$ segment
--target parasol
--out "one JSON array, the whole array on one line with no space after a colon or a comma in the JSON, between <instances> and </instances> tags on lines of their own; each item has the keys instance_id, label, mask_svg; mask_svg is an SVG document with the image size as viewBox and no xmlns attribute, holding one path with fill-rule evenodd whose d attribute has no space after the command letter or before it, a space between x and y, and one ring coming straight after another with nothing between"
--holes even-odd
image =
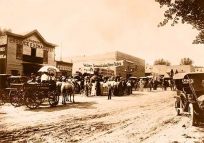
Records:
<instances>
[{"instance_id":1,"label":"parasol","mask_svg":"<svg viewBox=\"0 0 204 143\"><path fill-rule=\"evenodd\" d=\"M40 68L38 72L60 72L60 70L54 66L49 65L45 65L47 66L42 66L44 67Z\"/></svg>"}]
</instances>

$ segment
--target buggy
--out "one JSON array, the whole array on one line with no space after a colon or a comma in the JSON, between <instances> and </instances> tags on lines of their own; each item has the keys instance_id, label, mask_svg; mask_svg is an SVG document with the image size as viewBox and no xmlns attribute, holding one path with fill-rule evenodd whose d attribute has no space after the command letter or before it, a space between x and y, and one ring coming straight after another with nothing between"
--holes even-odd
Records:
<instances>
[{"instance_id":1,"label":"buggy","mask_svg":"<svg viewBox=\"0 0 204 143\"><path fill-rule=\"evenodd\" d=\"M27 81L27 77L23 76L13 76L6 74L1 74L0 77L0 105L2 105L6 103L6 102L10 102L13 106L18 107L22 105L23 105L23 86L26 81Z\"/></svg>"}]
</instances>

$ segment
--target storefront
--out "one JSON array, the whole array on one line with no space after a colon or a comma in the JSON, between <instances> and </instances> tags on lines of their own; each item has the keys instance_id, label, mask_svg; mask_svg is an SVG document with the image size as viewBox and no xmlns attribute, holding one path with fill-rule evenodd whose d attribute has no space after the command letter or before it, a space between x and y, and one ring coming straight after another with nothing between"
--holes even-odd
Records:
<instances>
[{"instance_id":1,"label":"storefront","mask_svg":"<svg viewBox=\"0 0 204 143\"><path fill-rule=\"evenodd\" d=\"M30 75L31 73L35 73L44 65L51 65L55 66L56 64L54 56L55 56L55 49L56 45L50 43L45 40L37 30L34 30L25 35L21 35L9 32L6 32L6 34L2 36L0 36L0 73L3 73L15 75Z\"/></svg>"},{"instance_id":2,"label":"storefront","mask_svg":"<svg viewBox=\"0 0 204 143\"><path fill-rule=\"evenodd\" d=\"M71 76L72 74L72 68L73 64L71 63L60 61L56 61L56 67L60 70L61 74L67 76Z\"/></svg>"}]
</instances>

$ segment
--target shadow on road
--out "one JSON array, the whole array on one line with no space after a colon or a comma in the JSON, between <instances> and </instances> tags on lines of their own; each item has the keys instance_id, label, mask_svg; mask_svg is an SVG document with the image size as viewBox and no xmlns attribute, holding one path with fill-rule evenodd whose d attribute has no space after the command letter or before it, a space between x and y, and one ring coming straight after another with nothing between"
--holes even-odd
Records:
<instances>
[{"instance_id":1,"label":"shadow on road","mask_svg":"<svg viewBox=\"0 0 204 143\"><path fill-rule=\"evenodd\" d=\"M41 106L37 109L32 109L34 110L29 109L25 109L27 110L36 112L43 111L48 112L59 111L73 108L80 109L93 109L97 108L92 106L97 103L95 102L77 102L73 103L68 103L65 105L58 105L55 107L50 107L50 106L46 104L47 105L43 104L46 106Z\"/></svg>"}]
</instances>

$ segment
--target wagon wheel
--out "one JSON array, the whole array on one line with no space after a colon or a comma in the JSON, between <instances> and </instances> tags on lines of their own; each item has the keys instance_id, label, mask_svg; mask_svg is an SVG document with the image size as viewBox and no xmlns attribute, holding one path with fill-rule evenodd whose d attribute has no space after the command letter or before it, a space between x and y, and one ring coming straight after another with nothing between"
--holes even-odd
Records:
<instances>
[{"instance_id":1,"label":"wagon wheel","mask_svg":"<svg viewBox=\"0 0 204 143\"><path fill-rule=\"evenodd\" d=\"M181 115L180 111L179 107L180 109L180 101L176 100L175 103L176 115L179 116Z\"/></svg>"},{"instance_id":2,"label":"wagon wheel","mask_svg":"<svg viewBox=\"0 0 204 143\"><path fill-rule=\"evenodd\" d=\"M38 108L42 102L39 98L38 92L35 92L31 95L27 93L27 94L24 99L25 104L28 108L33 109Z\"/></svg>"},{"instance_id":3,"label":"wagon wheel","mask_svg":"<svg viewBox=\"0 0 204 143\"><path fill-rule=\"evenodd\" d=\"M51 107L53 107L57 105L59 101L59 94L57 92L53 91L54 92L49 92L48 95L48 101Z\"/></svg>"},{"instance_id":4,"label":"wagon wheel","mask_svg":"<svg viewBox=\"0 0 204 143\"><path fill-rule=\"evenodd\" d=\"M197 117L196 116L194 107L192 103L190 103L189 106L189 110L191 123L192 126L196 126L197 124Z\"/></svg>"},{"instance_id":5,"label":"wagon wheel","mask_svg":"<svg viewBox=\"0 0 204 143\"><path fill-rule=\"evenodd\" d=\"M19 91L12 91L10 94L10 98L9 96L10 100L10 103L15 107L19 107L23 105L23 92Z\"/></svg>"},{"instance_id":6,"label":"wagon wheel","mask_svg":"<svg viewBox=\"0 0 204 143\"><path fill-rule=\"evenodd\" d=\"M9 99L12 106L13 105L15 107L19 107L20 106L19 103L19 99L18 92L16 91L11 91L9 95Z\"/></svg>"},{"instance_id":7,"label":"wagon wheel","mask_svg":"<svg viewBox=\"0 0 204 143\"><path fill-rule=\"evenodd\" d=\"M4 93L0 91L0 106L4 105L5 103L5 93Z\"/></svg>"}]
</instances>

